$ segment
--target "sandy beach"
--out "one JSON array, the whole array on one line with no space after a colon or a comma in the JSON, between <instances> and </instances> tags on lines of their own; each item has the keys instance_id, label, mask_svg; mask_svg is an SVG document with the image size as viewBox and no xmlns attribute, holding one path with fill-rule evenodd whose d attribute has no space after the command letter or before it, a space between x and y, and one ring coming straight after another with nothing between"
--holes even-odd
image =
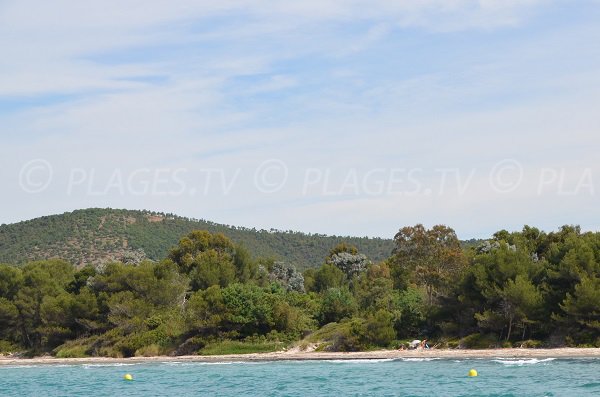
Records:
<instances>
[{"instance_id":1,"label":"sandy beach","mask_svg":"<svg viewBox=\"0 0 600 397\"><path fill-rule=\"evenodd\" d=\"M168 356L146 357L118 358L93 357L89 358L60 358L46 357L26 358L0 357L0 366L5 365L60 364L91 364L173 362L241 362L318 360L342 360L377 359L428 358L451 359L484 358L589 358L600 357L600 348L568 348L546 349L530 349L510 348L508 349L466 350L452 349L406 350L383 350L364 352L306 352L296 351L231 355L207 356Z\"/></svg>"}]
</instances>

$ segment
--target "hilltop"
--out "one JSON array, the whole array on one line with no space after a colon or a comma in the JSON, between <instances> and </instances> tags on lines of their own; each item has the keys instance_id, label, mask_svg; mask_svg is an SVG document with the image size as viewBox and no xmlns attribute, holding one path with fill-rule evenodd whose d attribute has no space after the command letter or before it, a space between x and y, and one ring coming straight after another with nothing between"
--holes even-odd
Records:
<instances>
[{"instance_id":1,"label":"hilltop","mask_svg":"<svg viewBox=\"0 0 600 397\"><path fill-rule=\"evenodd\" d=\"M260 230L219 224L205 220L185 218L172 214L144 211L93 208L37 218L32 220L0 226L0 262L6 263L21 264L29 261L56 258L64 259L78 266L89 264L97 265L116 260L163 259L182 236L193 230L206 230L213 233L222 233L236 243L241 244L256 256L285 261L301 269L320 266L331 248L343 241L355 246L373 261L385 260L394 248L392 239L331 236L274 230Z\"/></svg>"}]
</instances>

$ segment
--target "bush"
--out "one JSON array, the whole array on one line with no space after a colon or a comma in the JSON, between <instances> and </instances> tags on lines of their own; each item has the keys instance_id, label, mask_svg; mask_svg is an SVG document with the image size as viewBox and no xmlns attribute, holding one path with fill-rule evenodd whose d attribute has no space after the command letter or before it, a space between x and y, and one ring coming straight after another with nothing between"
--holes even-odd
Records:
<instances>
[{"instance_id":1,"label":"bush","mask_svg":"<svg viewBox=\"0 0 600 397\"><path fill-rule=\"evenodd\" d=\"M205 339L199 336L195 336L190 338L186 340L177 347L174 352L175 356L186 355L192 355L197 353L201 349L205 347L207 343Z\"/></svg>"},{"instance_id":2,"label":"bush","mask_svg":"<svg viewBox=\"0 0 600 397\"><path fill-rule=\"evenodd\" d=\"M162 355L162 351L161 347L156 344L150 344L152 345L145 346L136 350L135 355L137 357L154 357Z\"/></svg>"},{"instance_id":3,"label":"bush","mask_svg":"<svg viewBox=\"0 0 600 397\"><path fill-rule=\"evenodd\" d=\"M339 323L330 323L306 337L306 342L319 344L318 351L355 351L363 349L363 343L361 337L365 321L359 318L350 320L346 320Z\"/></svg>"},{"instance_id":4,"label":"bush","mask_svg":"<svg viewBox=\"0 0 600 397\"><path fill-rule=\"evenodd\" d=\"M499 344L497 336L493 334L478 334L472 334L461 339L459 344L459 348L474 349L480 349L495 348L499 346Z\"/></svg>"},{"instance_id":5,"label":"bush","mask_svg":"<svg viewBox=\"0 0 600 397\"><path fill-rule=\"evenodd\" d=\"M458 340L450 340L446 342L446 347L450 349L454 349L459 348L460 344L460 341Z\"/></svg>"},{"instance_id":6,"label":"bush","mask_svg":"<svg viewBox=\"0 0 600 397\"><path fill-rule=\"evenodd\" d=\"M214 355L237 354L264 353L269 352L281 351L286 346L281 342L262 342L240 341L223 340L218 342L210 343L205 347L199 351L199 354L204 355Z\"/></svg>"},{"instance_id":7,"label":"bush","mask_svg":"<svg viewBox=\"0 0 600 397\"><path fill-rule=\"evenodd\" d=\"M356 310L356 302L351 292L346 288L329 288L323 295L319 316L321 324L325 324L339 321L343 319L352 317Z\"/></svg>"},{"instance_id":8,"label":"bush","mask_svg":"<svg viewBox=\"0 0 600 397\"><path fill-rule=\"evenodd\" d=\"M162 348L167 347L172 341L161 327L150 331L134 333L123 337L115 343L114 348L115 349L121 352L124 357L130 357L136 355L138 350L152 345L156 345Z\"/></svg>"},{"instance_id":9,"label":"bush","mask_svg":"<svg viewBox=\"0 0 600 397\"><path fill-rule=\"evenodd\" d=\"M17 352L17 351L21 350L21 348L11 342L3 340L0 340L0 354L4 354Z\"/></svg>"},{"instance_id":10,"label":"bush","mask_svg":"<svg viewBox=\"0 0 600 397\"><path fill-rule=\"evenodd\" d=\"M124 357L123 353L119 350L115 348L110 346L106 346L99 349L97 351L98 356L103 357L120 358L124 358Z\"/></svg>"},{"instance_id":11,"label":"bush","mask_svg":"<svg viewBox=\"0 0 600 397\"><path fill-rule=\"evenodd\" d=\"M89 357L88 350L87 346L78 345L80 346L64 347L57 351L56 356L58 358L80 358Z\"/></svg>"},{"instance_id":12,"label":"bush","mask_svg":"<svg viewBox=\"0 0 600 397\"><path fill-rule=\"evenodd\" d=\"M394 339L396 335L393 324L393 315L385 310L381 309L374 314L368 317L361 330L361 338L365 344L383 347L387 347Z\"/></svg>"},{"instance_id":13,"label":"bush","mask_svg":"<svg viewBox=\"0 0 600 397\"><path fill-rule=\"evenodd\" d=\"M529 340L522 341L517 343L518 346L524 348L540 348L544 346L544 344L542 341L538 340L533 340L529 339Z\"/></svg>"},{"instance_id":14,"label":"bush","mask_svg":"<svg viewBox=\"0 0 600 397\"><path fill-rule=\"evenodd\" d=\"M306 338L307 341L311 343L316 343L326 341L331 339L336 333L341 332L343 328L348 328L350 323L346 322L336 323L335 322L327 324L321 328L310 334Z\"/></svg>"},{"instance_id":15,"label":"bush","mask_svg":"<svg viewBox=\"0 0 600 397\"><path fill-rule=\"evenodd\" d=\"M444 349L455 349L460 348L460 340L455 338L451 338L443 337L434 341L435 340L429 340L428 342L429 346L433 345L439 348Z\"/></svg>"}]
</instances>

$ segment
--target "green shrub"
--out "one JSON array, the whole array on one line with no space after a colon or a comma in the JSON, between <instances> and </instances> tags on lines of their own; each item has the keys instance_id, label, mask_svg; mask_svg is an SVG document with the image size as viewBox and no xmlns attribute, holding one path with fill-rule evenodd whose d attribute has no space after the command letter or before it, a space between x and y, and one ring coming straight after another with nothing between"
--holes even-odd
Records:
<instances>
[{"instance_id":1,"label":"green shrub","mask_svg":"<svg viewBox=\"0 0 600 397\"><path fill-rule=\"evenodd\" d=\"M516 344L520 347L527 348L540 348L544 346L544 344L542 341L538 340L533 340L529 339L521 342L519 342Z\"/></svg>"},{"instance_id":2,"label":"green shrub","mask_svg":"<svg viewBox=\"0 0 600 397\"><path fill-rule=\"evenodd\" d=\"M453 349L459 348L460 342L459 340L450 340L446 342L445 341L446 348Z\"/></svg>"},{"instance_id":3,"label":"green shrub","mask_svg":"<svg viewBox=\"0 0 600 397\"><path fill-rule=\"evenodd\" d=\"M481 349L494 348L499 346L499 344L497 336L493 334L483 334L475 333L477 334L472 334L461 339L459 346L460 348L473 349Z\"/></svg>"},{"instance_id":4,"label":"green shrub","mask_svg":"<svg viewBox=\"0 0 600 397\"><path fill-rule=\"evenodd\" d=\"M434 341L435 340L429 340L428 343L429 346L435 346L439 348L446 349L456 349L460 347L460 340L455 338L451 338L443 337Z\"/></svg>"},{"instance_id":5,"label":"green shrub","mask_svg":"<svg viewBox=\"0 0 600 397\"><path fill-rule=\"evenodd\" d=\"M152 345L145 346L136 350L135 355L137 357L153 357L160 356L163 352L163 351L159 345L155 344L150 344Z\"/></svg>"},{"instance_id":6,"label":"green shrub","mask_svg":"<svg viewBox=\"0 0 600 397\"><path fill-rule=\"evenodd\" d=\"M107 347L102 347L97 350L97 355L103 357L120 358L124 358L124 357L123 353L119 350L111 346L105 346Z\"/></svg>"},{"instance_id":7,"label":"green shrub","mask_svg":"<svg viewBox=\"0 0 600 397\"><path fill-rule=\"evenodd\" d=\"M327 341L332 339L336 335L342 333L348 333L350 330L350 324L347 320L339 323L334 322L326 324L326 325L312 333L307 336L306 339L308 342L315 343Z\"/></svg>"},{"instance_id":8,"label":"green shrub","mask_svg":"<svg viewBox=\"0 0 600 397\"><path fill-rule=\"evenodd\" d=\"M17 352L21 350L21 348L11 342L4 340L0 340L0 354L4 354Z\"/></svg>"},{"instance_id":9,"label":"green shrub","mask_svg":"<svg viewBox=\"0 0 600 397\"><path fill-rule=\"evenodd\" d=\"M285 346L282 342L262 342L240 341L223 340L221 341L210 343L200 350L198 354L205 355L214 355L237 354L243 354L258 353L273 352L282 350Z\"/></svg>"},{"instance_id":10,"label":"green shrub","mask_svg":"<svg viewBox=\"0 0 600 397\"><path fill-rule=\"evenodd\" d=\"M361 336L364 330L365 320L358 318L350 320L346 319L338 323L330 323L306 337L305 341L309 343L319 343L318 351L353 351L360 350L363 346L363 342Z\"/></svg>"},{"instance_id":11,"label":"green shrub","mask_svg":"<svg viewBox=\"0 0 600 397\"><path fill-rule=\"evenodd\" d=\"M89 357L88 350L88 346L81 346L64 347L57 351L56 356L58 358L78 358Z\"/></svg>"},{"instance_id":12,"label":"green shrub","mask_svg":"<svg viewBox=\"0 0 600 397\"><path fill-rule=\"evenodd\" d=\"M394 339L396 335L393 322L393 315L385 310L381 309L369 316L360 330L360 337L365 344L383 347L387 347Z\"/></svg>"},{"instance_id":13,"label":"green shrub","mask_svg":"<svg viewBox=\"0 0 600 397\"><path fill-rule=\"evenodd\" d=\"M207 342L205 338L198 336L193 337L189 338L181 343L173 350L173 354L178 356L181 355L192 355L197 353L201 349L206 346Z\"/></svg>"},{"instance_id":14,"label":"green shrub","mask_svg":"<svg viewBox=\"0 0 600 397\"><path fill-rule=\"evenodd\" d=\"M136 355L137 350L153 345L157 345L163 348L165 348L172 344L172 340L166 333L161 325L159 328L144 332L139 332L124 336L117 341L114 345L114 349L120 351L124 357L130 357Z\"/></svg>"}]
</instances>

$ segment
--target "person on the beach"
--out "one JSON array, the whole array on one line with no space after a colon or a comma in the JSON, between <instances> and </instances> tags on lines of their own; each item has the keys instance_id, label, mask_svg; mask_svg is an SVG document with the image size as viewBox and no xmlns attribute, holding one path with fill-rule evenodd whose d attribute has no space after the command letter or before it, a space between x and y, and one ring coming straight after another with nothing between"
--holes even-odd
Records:
<instances>
[{"instance_id":1,"label":"person on the beach","mask_svg":"<svg viewBox=\"0 0 600 397\"><path fill-rule=\"evenodd\" d=\"M417 340L415 339L409 343L409 348L411 349L415 349L419 347L421 343L421 340Z\"/></svg>"}]
</instances>

